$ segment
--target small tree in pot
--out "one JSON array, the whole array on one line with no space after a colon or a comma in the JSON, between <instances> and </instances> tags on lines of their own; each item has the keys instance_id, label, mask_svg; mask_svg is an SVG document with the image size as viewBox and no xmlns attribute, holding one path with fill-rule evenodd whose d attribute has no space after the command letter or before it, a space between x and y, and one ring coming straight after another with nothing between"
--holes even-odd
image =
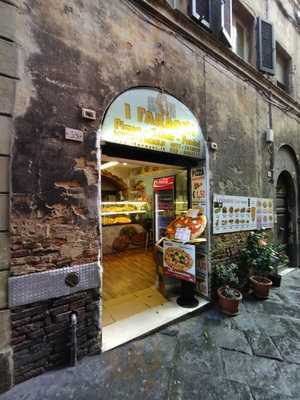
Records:
<instances>
[{"instance_id":1,"label":"small tree in pot","mask_svg":"<svg viewBox=\"0 0 300 400\"><path fill-rule=\"evenodd\" d=\"M285 253L283 249L285 247L281 244L274 244L276 245L272 245L273 250L273 254L271 258L272 265L273 269L268 275L268 278L271 280L274 287L280 287L281 283L281 276L278 272L279 267L283 268L288 266L289 264L289 259Z\"/></svg>"},{"instance_id":2,"label":"small tree in pot","mask_svg":"<svg viewBox=\"0 0 300 400\"><path fill-rule=\"evenodd\" d=\"M239 309L240 303L242 299L242 295L239 290L236 289L239 283L237 272L238 272L238 266L233 263L229 264L220 264L215 267L214 274L214 284L217 289L219 304L221 311L227 315L233 316L239 314Z\"/></svg>"},{"instance_id":3,"label":"small tree in pot","mask_svg":"<svg viewBox=\"0 0 300 400\"><path fill-rule=\"evenodd\" d=\"M266 299L269 295L269 290L272 285L272 281L267 277L273 270L273 259L274 253L273 246L268 244L261 233L257 233L251 232L249 236L248 236L246 248L241 250L241 260L248 265L250 272L250 281L252 285L255 296L261 299Z\"/></svg>"}]
</instances>

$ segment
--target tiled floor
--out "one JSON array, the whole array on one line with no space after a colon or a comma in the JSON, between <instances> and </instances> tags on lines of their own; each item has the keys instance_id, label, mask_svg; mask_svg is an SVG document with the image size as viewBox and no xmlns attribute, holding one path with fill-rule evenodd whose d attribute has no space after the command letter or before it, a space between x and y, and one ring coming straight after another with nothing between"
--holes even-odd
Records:
<instances>
[{"instance_id":1,"label":"tiled floor","mask_svg":"<svg viewBox=\"0 0 300 400\"><path fill-rule=\"evenodd\" d=\"M153 285L152 287L142 290L135 292L135 293L104 301L103 306L103 310L102 323L104 327L118 321L125 319L131 316L142 312L150 308L155 306L162 305L168 301L159 292Z\"/></svg>"}]
</instances>

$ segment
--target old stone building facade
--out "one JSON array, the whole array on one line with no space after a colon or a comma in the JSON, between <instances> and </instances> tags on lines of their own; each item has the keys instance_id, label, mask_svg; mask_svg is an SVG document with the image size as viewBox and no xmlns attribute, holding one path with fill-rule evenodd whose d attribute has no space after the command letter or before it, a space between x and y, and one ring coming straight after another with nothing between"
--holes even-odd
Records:
<instances>
[{"instance_id":1,"label":"old stone building facade","mask_svg":"<svg viewBox=\"0 0 300 400\"><path fill-rule=\"evenodd\" d=\"M156 88L170 94L187 106L198 120L209 148L210 193L277 199L281 192L286 194L288 245L292 264L299 267L299 171L300 139L299 135L300 99L300 3L295 0L233 0L229 36L214 30L212 14L200 14L199 2L184 0L98 0L82 1L0 0L0 286L0 392L21 381L68 362L65 349L69 341L68 333L70 312L75 310L79 318L78 339L80 356L97 353L101 348L100 288L101 284L101 228L99 220L99 171L100 151L97 138L106 110L115 98L129 89L139 87ZM277 65L276 71L260 71L257 65L260 57L269 56L259 53L257 36L258 18L272 22L275 36L276 60L267 60L271 69ZM245 237L245 232L212 236L212 262L235 254ZM80 284L74 287L61 284L70 273L80 268L82 275ZM83 141L66 140L65 127L83 131ZM96 120L82 118L82 107L96 111ZM274 225L274 235L280 234L280 226Z\"/></svg>"}]
</instances>

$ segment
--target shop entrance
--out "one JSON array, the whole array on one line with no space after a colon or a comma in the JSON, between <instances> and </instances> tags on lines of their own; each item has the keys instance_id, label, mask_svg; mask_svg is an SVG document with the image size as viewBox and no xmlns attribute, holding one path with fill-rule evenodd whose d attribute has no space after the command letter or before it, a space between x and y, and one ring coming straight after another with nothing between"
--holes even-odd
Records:
<instances>
[{"instance_id":1,"label":"shop entrance","mask_svg":"<svg viewBox=\"0 0 300 400\"><path fill-rule=\"evenodd\" d=\"M210 214L209 205L208 151L199 123L191 111L175 97L155 88L132 88L117 96L107 110L99 130L98 154L101 172L101 264L103 268L103 276L101 292L103 308L101 317L102 329L102 350L106 351L171 322L209 303L209 264L210 237L208 228L204 237L200 238Z\"/></svg>"},{"instance_id":2,"label":"shop entrance","mask_svg":"<svg viewBox=\"0 0 300 400\"><path fill-rule=\"evenodd\" d=\"M166 227L175 217L187 211L189 203L188 194L188 171L185 167L120 158L103 155L101 167L102 227L102 248L103 282L102 294L103 302L103 312L102 325L106 326L157 306L161 306L168 301L165 292L159 288L156 258L154 243L166 234ZM176 296L176 286L172 294Z\"/></svg>"}]
</instances>

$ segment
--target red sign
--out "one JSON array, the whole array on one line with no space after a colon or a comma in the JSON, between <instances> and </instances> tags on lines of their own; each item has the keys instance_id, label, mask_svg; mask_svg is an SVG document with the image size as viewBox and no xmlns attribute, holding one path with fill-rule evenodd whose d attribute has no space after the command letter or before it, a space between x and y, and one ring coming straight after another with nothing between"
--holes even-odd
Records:
<instances>
[{"instance_id":1,"label":"red sign","mask_svg":"<svg viewBox=\"0 0 300 400\"><path fill-rule=\"evenodd\" d=\"M172 190L174 187L174 183L175 181L174 176L166 176L168 177L157 178L153 179L153 189L155 192L159 191L168 190Z\"/></svg>"}]
</instances>

